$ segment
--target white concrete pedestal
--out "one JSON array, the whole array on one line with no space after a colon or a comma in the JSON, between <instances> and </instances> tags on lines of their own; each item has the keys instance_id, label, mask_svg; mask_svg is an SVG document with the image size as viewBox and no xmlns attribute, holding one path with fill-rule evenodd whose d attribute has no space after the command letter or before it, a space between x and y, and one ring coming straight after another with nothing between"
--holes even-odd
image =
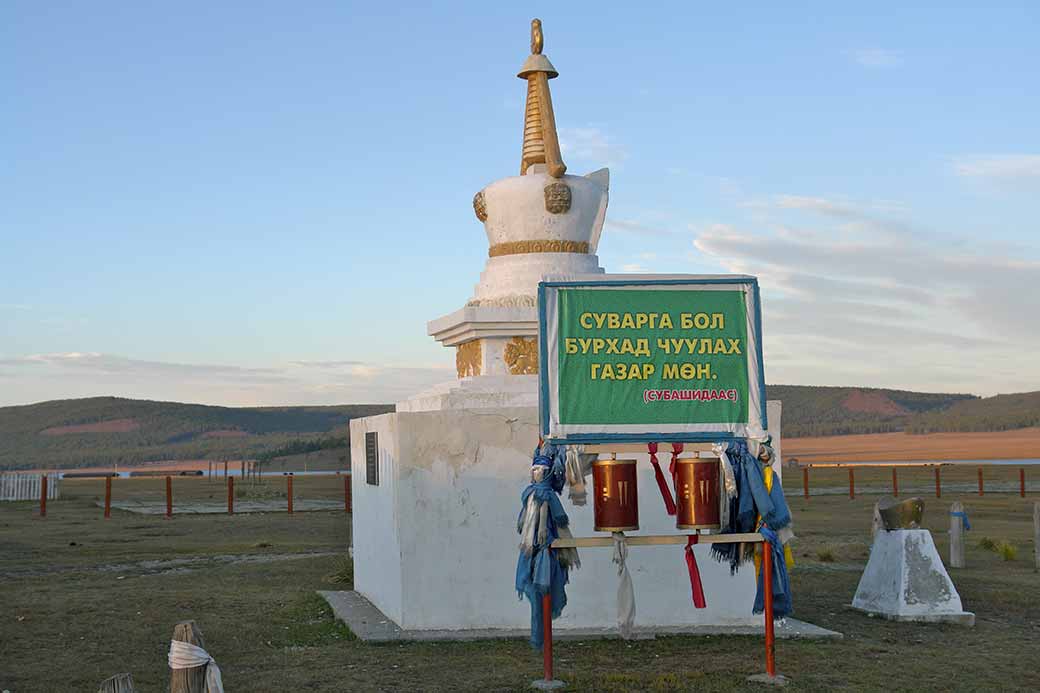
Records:
<instances>
[{"instance_id":1,"label":"white concrete pedestal","mask_svg":"<svg viewBox=\"0 0 1040 693\"><path fill-rule=\"evenodd\" d=\"M538 439L537 406L399 412L351 421L353 492L353 552L355 563L355 590L404 630L528 629L530 625L529 603L518 600L514 587L518 540L516 525L520 493L528 482L532 450ZM689 626L761 626L761 616L753 615L754 571L750 563L731 578L728 567L713 560L706 545L695 548L708 605L707 609L694 609L682 546L632 547L627 561L635 587L637 628L662 629ZM608 549L582 549L582 568L571 574L567 606L555 625L559 630L616 627L617 574ZM675 534L674 519L666 514L647 455L638 455L641 534ZM594 536L592 504L576 508L564 493L564 502L574 536ZM366 433L377 433L378 485L367 483ZM779 403L771 403L774 438L779 441ZM667 465L668 454L659 457Z\"/></svg>"},{"instance_id":2,"label":"white concrete pedestal","mask_svg":"<svg viewBox=\"0 0 1040 693\"><path fill-rule=\"evenodd\" d=\"M967 625L974 625L974 614L963 610L961 599L940 558L929 531L924 529L901 529L890 531L881 531L876 534L869 558L852 603L853 608L892 620L903 621L951 622Z\"/></svg>"}]
</instances>

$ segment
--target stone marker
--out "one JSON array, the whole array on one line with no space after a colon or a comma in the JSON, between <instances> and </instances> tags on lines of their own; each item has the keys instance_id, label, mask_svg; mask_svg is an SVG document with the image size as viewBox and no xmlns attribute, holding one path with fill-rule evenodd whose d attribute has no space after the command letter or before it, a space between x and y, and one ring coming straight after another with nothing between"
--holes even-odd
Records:
<instances>
[{"instance_id":1,"label":"stone marker","mask_svg":"<svg viewBox=\"0 0 1040 693\"><path fill-rule=\"evenodd\" d=\"M955 502L951 504L950 515L950 530L949 534L950 542L950 566L956 568L962 568L965 566L964 555L964 543L963 532L964 525L962 517L954 513L964 513L963 504L959 502Z\"/></svg>"},{"instance_id":2,"label":"stone marker","mask_svg":"<svg viewBox=\"0 0 1040 693\"><path fill-rule=\"evenodd\" d=\"M920 520L920 514L913 511L914 504L923 510L921 499L911 499L899 504L909 506L887 514L881 509L882 518L886 520L886 528L876 534L867 564L852 602L853 608L867 613L898 621L948 622L974 626L974 614L963 610L961 600L943 564L928 529L890 528L890 519L902 514L906 525L916 525Z\"/></svg>"}]
</instances>

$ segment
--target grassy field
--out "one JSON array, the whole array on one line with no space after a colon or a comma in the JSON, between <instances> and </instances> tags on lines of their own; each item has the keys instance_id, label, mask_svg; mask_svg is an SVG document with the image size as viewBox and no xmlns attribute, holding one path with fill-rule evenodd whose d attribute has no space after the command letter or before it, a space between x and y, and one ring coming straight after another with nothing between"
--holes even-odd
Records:
<instances>
[{"instance_id":1,"label":"grassy field","mask_svg":"<svg viewBox=\"0 0 1040 693\"><path fill-rule=\"evenodd\" d=\"M349 588L352 567L344 557L350 534L350 516L343 512L157 517L115 512L107 522L93 502L104 492L101 480L66 481L63 500L51 502L47 519L36 517L33 503L0 503L0 691L93 691L101 680L117 672L131 671L141 691L162 690L167 684L166 649L176 621L196 618L221 669L228 691L351 690L361 691L524 690L541 673L541 657L521 641L365 645L334 620L314 590ZM788 474L786 483L795 518L797 566L792 574L796 617L845 633L844 641L780 641L777 648L779 670L793 679L791 691L1040 690L1034 662L1040 635L1040 575L1033 570L1031 527L1033 495L946 493L940 502L926 496L925 522L945 556L948 502L962 499L972 520L966 568L952 572L966 608L978 614L975 628L885 622L847 610L869 551L871 505L891 479L886 469L864 477L856 501L836 494L802 499L800 475ZM674 637L647 641L564 641L556 644L557 674L578 691L754 690L744 677L763 669L760 637ZM342 491L341 477L296 478L295 493L299 498L337 498ZM196 479L175 479L175 498L222 498L223 484ZM119 480L115 497L162 497L162 480ZM982 537L1012 542L1018 549L1018 560L1008 561L978 545ZM814 487L840 487L848 481L843 471L814 472ZM279 493L280 479L242 493Z\"/></svg>"}]
</instances>

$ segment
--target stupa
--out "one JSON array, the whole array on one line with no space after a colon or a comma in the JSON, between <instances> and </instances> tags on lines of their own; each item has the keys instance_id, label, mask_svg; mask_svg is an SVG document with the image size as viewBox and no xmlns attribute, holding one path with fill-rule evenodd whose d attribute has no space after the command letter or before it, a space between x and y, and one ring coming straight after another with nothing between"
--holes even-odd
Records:
<instances>
[{"instance_id":1,"label":"stupa","mask_svg":"<svg viewBox=\"0 0 1040 693\"><path fill-rule=\"evenodd\" d=\"M519 494L528 482L532 452L538 441L537 285L543 276L566 277L604 273L596 254L608 204L609 173L605 168L583 176L569 175L561 156L549 84L559 73L544 54L541 22L532 22L531 52L517 75L528 83L519 175L492 182L473 197L474 212L488 234L488 260L472 295L460 309L427 323L429 335L456 352L457 379L397 403L396 412L352 421L354 594L350 597L403 630L428 633L497 632L528 633L530 609L514 592ZM665 632L696 626L761 627L761 617L752 615L755 570L748 568L731 577L729 567L715 563L704 545L695 548L709 608L693 609L683 552L657 546L632 551L627 562L636 587L636 627ZM581 569L572 575L568 604L556 628L612 630L616 623L617 575L608 550L583 552ZM647 455L637 455L642 531L657 534L675 532L674 520L664 512ZM574 536L593 535L592 507L568 506ZM776 454L775 469L780 474L779 402L770 402L768 416Z\"/></svg>"}]
</instances>

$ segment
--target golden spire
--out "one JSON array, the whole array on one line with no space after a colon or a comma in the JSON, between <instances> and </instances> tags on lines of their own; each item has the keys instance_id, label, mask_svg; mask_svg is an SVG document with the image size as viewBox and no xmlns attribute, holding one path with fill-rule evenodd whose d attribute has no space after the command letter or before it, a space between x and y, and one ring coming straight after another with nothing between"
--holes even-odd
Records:
<instances>
[{"instance_id":1,"label":"golden spire","mask_svg":"<svg viewBox=\"0 0 1040 693\"><path fill-rule=\"evenodd\" d=\"M561 178L566 171L566 167L562 160L549 88L548 79L557 77L558 73L542 52L544 40L540 20L536 18L531 21L531 52L517 76L528 81L521 168L521 175L525 175L533 164L544 164L548 173L555 178Z\"/></svg>"}]
</instances>

